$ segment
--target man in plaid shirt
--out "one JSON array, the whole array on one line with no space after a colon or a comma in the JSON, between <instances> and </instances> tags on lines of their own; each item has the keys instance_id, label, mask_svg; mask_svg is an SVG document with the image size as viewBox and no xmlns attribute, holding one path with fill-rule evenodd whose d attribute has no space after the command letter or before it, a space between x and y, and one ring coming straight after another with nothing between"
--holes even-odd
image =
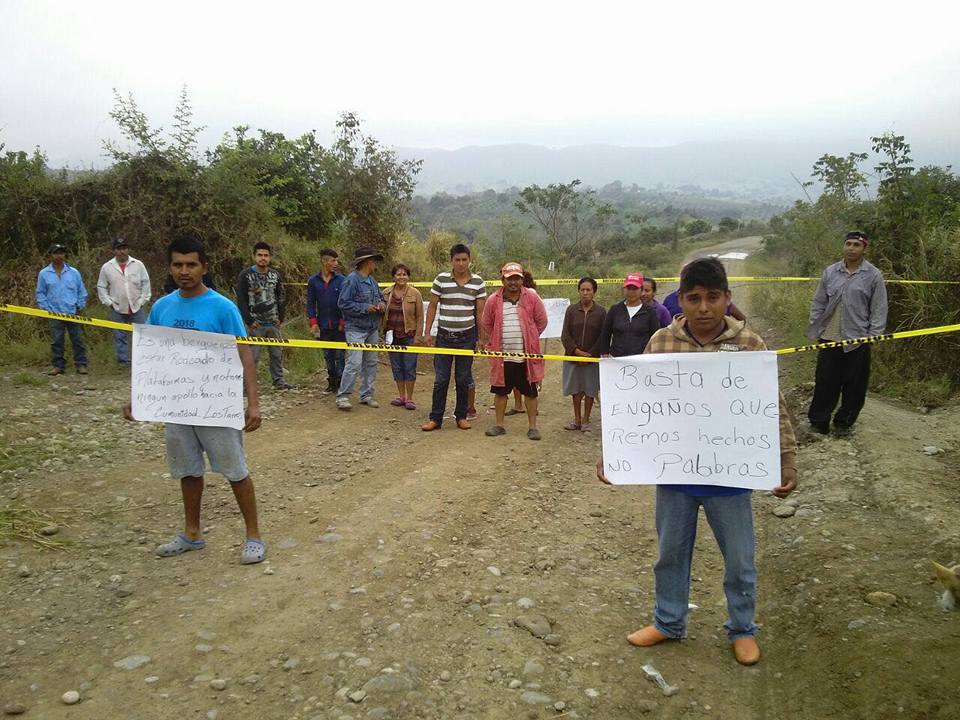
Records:
<instances>
[{"instance_id":1,"label":"man in plaid shirt","mask_svg":"<svg viewBox=\"0 0 960 720\"><path fill-rule=\"evenodd\" d=\"M737 661L744 665L753 665L760 660L760 649L755 639L758 628L754 621L756 598L755 540L750 489L705 485L658 485L656 493L656 523L659 555L655 568L655 595L654 622L626 637L632 645L648 647L670 639L680 639L686 635L691 563L699 509L702 505L724 558L725 567L724 588L730 617L725 626ZM767 349L763 339L741 321L725 315L731 296L723 264L713 257L692 261L683 269L678 294L682 312L669 326L654 333L644 353L759 351ZM781 393L779 404L781 467L781 485L772 492L783 499L797 487L795 434ZM598 475L603 481L602 465L598 463Z\"/></svg>"}]
</instances>

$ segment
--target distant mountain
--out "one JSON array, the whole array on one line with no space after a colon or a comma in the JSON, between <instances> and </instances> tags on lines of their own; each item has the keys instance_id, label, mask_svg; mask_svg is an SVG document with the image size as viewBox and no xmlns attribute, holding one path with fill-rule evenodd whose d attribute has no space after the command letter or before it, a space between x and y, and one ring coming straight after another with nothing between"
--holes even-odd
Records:
<instances>
[{"instance_id":1,"label":"distant mountain","mask_svg":"<svg viewBox=\"0 0 960 720\"><path fill-rule=\"evenodd\" d=\"M749 198L793 200L803 193L791 174L806 180L814 161L825 152L790 143L732 142L692 142L666 147L625 147L609 145L585 145L553 149L542 146L519 144L465 147L455 150L423 148L397 148L399 157L423 159L423 168L418 180L417 194L428 195L441 191L460 194L488 189L501 190L536 183L567 182L578 177L586 185L597 188L615 181L650 188L693 186Z\"/></svg>"}]
</instances>

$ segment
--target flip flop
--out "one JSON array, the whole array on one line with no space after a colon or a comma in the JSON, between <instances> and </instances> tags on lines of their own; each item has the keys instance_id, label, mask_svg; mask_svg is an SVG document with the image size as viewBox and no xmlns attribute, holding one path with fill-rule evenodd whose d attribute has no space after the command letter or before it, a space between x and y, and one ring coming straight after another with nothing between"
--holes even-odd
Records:
<instances>
[{"instance_id":1,"label":"flip flop","mask_svg":"<svg viewBox=\"0 0 960 720\"><path fill-rule=\"evenodd\" d=\"M266 554L266 549L265 545L262 541L248 538L245 542L241 554L240 564L254 564L262 562L265 558Z\"/></svg>"},{"instance_id":2,"label":"flip flop","mask_svg":"<svg viewBox=\"0 0 960 720\"><path fill-rule=\"evenodd\" d=\"M171 557L180 555L186 552L200 550L204 548L206 544L204 540L192 541L187 538L182 532L172 540L157 547L155 551L156 555L160 557Z\"/></svg>"},{"instance_id":3,"label":"flip flop","mask_svg":"<svg viewBox=\"0 0 960 720\"><path fill-rule=\"evenodd\" d=\"M522 414L524 411L511 407L505 411L505 416L512 416L520 414Z\"/></svg>"},{"instance_id":4,"label":"flip flop","mask_svg":"<svg viewBox=\"0 0 960 720\"><path fill-rule=\"evenodd\" d=\"M401 407L405 406L405 399L400 397L396 397L390 401L391 406Z\"/></svg>"},{"instance_id":5,"label":"flip flop","mask_svg":"<svg viewBox=\"0 0 960 720\"><path fill-rule=\"evenodd\" d=\"M581 425L573 421L569 421L564 427L565 430L574 431L581 430Z\"/></svg>"},{"instance_id":6,"label":"flip flop","mask_svg":"<svg viewBox=\"0 0 960 720\"><path fill-rule=\"evenodd\" d=\"M416 403L412 400L407 400L405 404L405 408L408 410L416 410L417 408Z\"/></svg>"}]
</instances>

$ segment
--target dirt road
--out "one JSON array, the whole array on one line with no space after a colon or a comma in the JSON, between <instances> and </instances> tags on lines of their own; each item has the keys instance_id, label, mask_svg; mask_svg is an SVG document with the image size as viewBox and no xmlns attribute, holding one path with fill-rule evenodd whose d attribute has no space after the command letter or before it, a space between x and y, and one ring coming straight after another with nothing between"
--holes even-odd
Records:
<instances>
[{"instance_id":1,"label":"dirt road","mask_svg":"<svg viewBox=\"0 0 960 720\"><path fill-rule=\"evenodd\" d=\"M560 396L559 368L550 367L542 390L542 443L525 439L523 417L508 418L506 437L484 437L493 416L483 414L470 431L420 432L421 414L385 406L337 413L332 398L311 388L280 395L266 392L264 429L248 436L248 453L259 498L270 563L251 567L237 564L242 527L226 482L212 475L204 498L207 549L175 559L156 559L152 548L180 527L179 490L166 474L159 428L123 423L117 411L127 390L119 375L27 380L20 371L3 371L0 501L7 508L45 509L64 548L50 551L13 538L1 544L0 705L36 718L263 718L339 720L369 718L760 718L955 718L960 615L939 610L927 560L960 561L960 511L957 502L958 408L924 413L871 400L853 438L806 441L799 454L801 488L791 499L793 517L775 517L776 499L756 494L762 663L750 669L734 663L722 627L726 614L721 584L722 562L705 522L696 541L690 638L650 650L631 648L623 637L650 619L656 551L651 488L608 488L593 479L600 433L567 433L568 402ZM650 661L679 692L666 698L640 668ZM379 398L388 398L389 370L379 368ZM426 374L416 394L426 405L432 374ZM62 693L78 690L79 704L63 705ZM808 389L788 392L799 408ZM945 451L927 456L925 445Z\"/></svg>"}]
</instances>

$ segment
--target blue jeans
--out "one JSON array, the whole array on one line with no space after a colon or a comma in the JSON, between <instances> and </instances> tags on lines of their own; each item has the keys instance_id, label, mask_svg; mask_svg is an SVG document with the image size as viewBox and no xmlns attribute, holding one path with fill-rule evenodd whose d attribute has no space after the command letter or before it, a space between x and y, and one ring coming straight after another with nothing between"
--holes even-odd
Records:
<instances>
[{"instance_id":1,"label":"blue jeans","mask_svg":"<svg viewBox=\"0 0 960 720\"><path fill-rule=\"evenodd\" d=\"M404 353L394 352L389 354L394 381L415 381L417 365L418 355L414 353ZM413 343L412 337L394 339L393 344L406 347Z\"/></svg>"},{"instance_id":2,"label":"blue jeans","mask_svg":"<svg viewBox=\"0 0 960 720\"><path fill-rule=\"evenodd\" d=\"M129 366L131 361L129 345L130 339L130 332L119 330L113 330L117 361L120 365ZM111 305L110 314L110 319L116 322L143 324L145 317L145 309L142 307L133 314L119 313Z\"/></svg>"},{"instance_id":3,"label":"blue jeans","mask_svg":"<svg viewBox=\"0 0 960 720\"><path fill-rule=\"evenodd\" d=\"M340 384L345 362L345 351L340 349L324 349L324 354L325 364L327 369L328 381L330 386L338 388ZM329 329L325 328L320 330L317 339L324 341L332 341L341 342L345 341L345 335L343 331L336 329Z\"/></svg>"},{"instance_id":4,"label":"blue jeans","mask_svg":"<svg viewBox=\"0 0 960 720\"><path fill-rule=\"evenodd\" d=\"M64 355L65 339L65 333L69 334L73 350L74 361L77 368L86 367L87 363L86 351L83 336L83 327L78 323L49 319L49 326L52 338L51 346L52 354L52 366L65 371L66 363Z\"/></svg>"},{"instance_id":5,"label":"blue jeans","mask_svg":"<svg viewBox=\"0 0 960 720\"><path fill-rule=\"evenodd\" d=\"M372 400L374 391L374 382L378 364L376 351L346 350L346 358L339 389L336 399L347 398L351 395L358 373L361 377L360 388L360 401ZM370 330L360 330L352 329L348 326L345 330L346 342L374 344L380 342L379 328L374 328Z\"/></svg>"},{"instance_id":6,"label":"blue jeans","mask_svg":"<svg viewBox=\"0 0 960 720\"><path fill-rule=\"evenodd\" d=\"M434 358L435 378L432 400L432 408L428 419L442 425L451 373L451 369L455 366L456 403L454 414L457 420L466 418L468 406L467 401L469 387L473 380L472 373L473 357L436 354ZM475 350L476 344L476 328L460 333L450 333L442 329L438 329L436 348L454 348Z\"/></svg>"},{"instance_id":7,"label":"blue jeans","mask_svg":"<svg viewBox=\"0 0 960 720\"><path fill-rule=\"evenodd\" d=\"M269 368L273 384L276 385L284 381L282 360L283 356L283 349L279 346L268 346L269 358ZM282 337L280 329L273 325L261 325L257 328L247 327L248 335L252 337L271 338L278 339ZM251 347L254 365L257 367L263 346L255 345Z\"/></svg>"},{"instance_id":8,"label":"blue jeans","mask_svg":"<svg viewBox=\"0 0 960 720\"><path fill-rule=\"evenodd\" d=\"M729 496L697 497L661 484L656 493L656 524L659 546L659 555L655 568L656 604L654 614L654 626L669 637L680 638L686 635L691 567L699 507L702 505L725 561L724 589L730 618L724 626L731 641L756 635L758 628L754 623L756 596L756 572L754 560L754 534L750 492Z\"/></svg>"}]
</instances>

